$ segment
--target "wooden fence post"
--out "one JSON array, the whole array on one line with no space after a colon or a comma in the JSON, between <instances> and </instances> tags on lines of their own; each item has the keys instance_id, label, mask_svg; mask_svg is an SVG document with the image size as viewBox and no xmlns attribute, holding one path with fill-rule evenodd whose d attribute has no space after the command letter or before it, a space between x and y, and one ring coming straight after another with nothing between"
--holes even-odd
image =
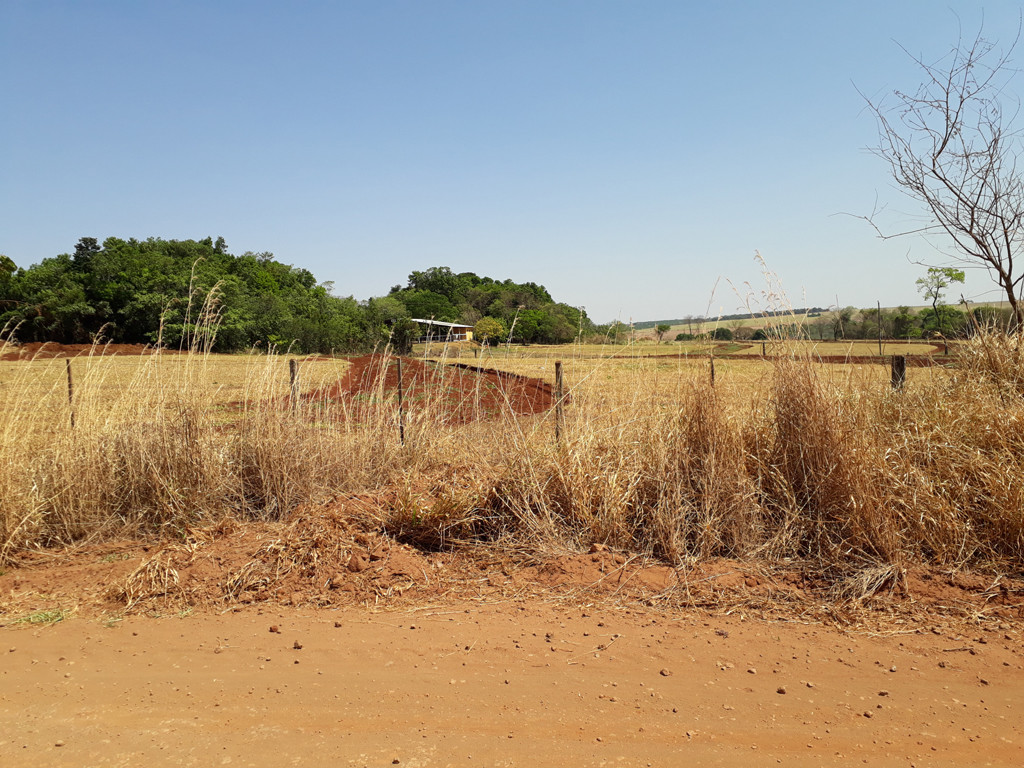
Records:
<instances>
[{"instance_id":1,"label":"wooden fence post","mask_svg":"<svg viewBox=\"0 0 1024 768\"><path fill-rule=\"evenodd\" d=\"M397 377L398 379L397 386L399 421L399 428L400 444L405 446L404 414L403 391L403 381L402 358L398 356L397 361Z\"/></svg>"},{"instance_id":2,"label":"wooden fence post","mask_svg":"<svg viewBox=\"0 0 1024 768\"><path fill-rule=\"evenodd\" d=\"M289 362L290 384L290 401L292 413L295 413L298 404L297 379L297 373L298 365L296 359L290 359Z\"/></svg>"},{"instance_id":3,"label":"wooden fence post","mask_svg":"<svg viewBox=\"0 0 1024 768\"><path fill-rule=\"evenodd\" d=\"M895 390L902 390L906 380L906 356L900 355L893 355L891 363L891 387Z\"/></svg>"},{"instance_id":4,"label":"wooden fence post","mask_svg":"<svg viewBox=\"0 0 1024 768\"><path fill-rule=\"evenodd\" d=\"M883 357L882 329L882 318L880 305L880 301L877 301L877 313L878 335L878 340L879 356Z\"/></svg>"},{"instance_id":5,"label":"wooden fence post","mask_svg":"<svg viewBox=\"0 0 1024 768\"><path fill-rule=\"evenodd\" d=\"M715 381L715 368L713 354L709 354L710 368L710 382L712 387L714 387Z\"/></svg>"},{"instance_id":6,"label":"wooden fence post","mask_svg":"<svg viewBox=\"0 0 1024 768\"><path fill-rule=\"evenodd\" d=\"M561 361L555 361L555 402L556 416L555 425L555 438L556 442L560 442L563 429L564 412L563 409L563 370Z\"/></svg>"},{"instance_id":7,"label":"wooden fence post","mask_svg":"<svg viewBox=\"0 0 1024 768\"><path fill-rule=\"evenodd\" d=\"M70 363L70 359L66 359L66 371L69 409L70 419L70 424L71 428L75 428L75 418L73 402L73 384L71 367Z\"/></svg>"}]
</instances>

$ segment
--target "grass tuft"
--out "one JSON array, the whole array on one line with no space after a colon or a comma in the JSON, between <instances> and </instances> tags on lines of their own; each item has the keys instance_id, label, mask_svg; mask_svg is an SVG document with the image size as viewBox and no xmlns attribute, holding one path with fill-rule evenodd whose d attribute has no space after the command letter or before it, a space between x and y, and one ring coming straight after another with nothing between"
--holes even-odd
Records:
<instances>
[{"instance_id":1,"label":"grass tuft","mask_svg":"<svg viewBox=\"0 0 1024 768\"><path fill-rule=\"evenodd\" d=\"M56 608L54 609L42 610L34 612L18 618L14 619L13 624L49 625L61 622L71 615L62 608Z\"/></svg>"}]
</instances>

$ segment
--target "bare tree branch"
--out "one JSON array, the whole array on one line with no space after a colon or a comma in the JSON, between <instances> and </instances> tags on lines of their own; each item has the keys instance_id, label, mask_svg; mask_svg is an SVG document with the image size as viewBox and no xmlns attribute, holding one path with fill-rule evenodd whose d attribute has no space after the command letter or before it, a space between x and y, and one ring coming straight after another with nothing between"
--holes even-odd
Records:
<instances>
[{"instance_id":1,"label":"bare tree branch","mask_svg":"<svg viewBox=\"0 0 1024 768\"><path fill-rule=\"evenodd\" d=\"M926 236L935 243L951 243L955 259L966 265L984 267L1006 296L1019 328L1024 327L1024 302L1021 294L1024 272L1018 274L1016 257L1024 245L1024 182L1017 169L1024 148L1020 131L1011 128L1020 106L1007 113L1002 104L1012 101L1005 88L1014 74L1009 58L1019 41L1022 27L1019 23L1016 38L1005 52L998 52L994 43L979 34L966 44L962 36L946 55L932 63L903 49L922 71L922 82L914 92L894 91L889 99L871 99L861 94L878 124L879 142L870 151L886 162L897 187L926 208L925 225L887 234L876 224L877 209L863 218L885 239L913 234Z\"/></svg>"}]
</instances>

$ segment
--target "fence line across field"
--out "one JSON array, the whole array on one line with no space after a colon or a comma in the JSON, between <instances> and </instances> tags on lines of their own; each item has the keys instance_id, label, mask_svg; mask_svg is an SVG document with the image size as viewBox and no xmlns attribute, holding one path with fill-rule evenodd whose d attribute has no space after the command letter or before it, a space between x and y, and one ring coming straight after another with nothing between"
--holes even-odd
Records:
<instances>
[{"instance_id":1,"label":"fence line across field","mask_svg":"<svg viewBox=\"0 0 1024 768\"><path fill-rule=\"evenodd\" d=\"M564 408L566 392L564 382L563 361L557 360L554 364L554 398L555 421L554 434L556 443L560 443L565 427L565 417ZM398 355L395 359L397 371L398 432L401 444L405 446L405 412L404 383L402 357ZM893 355L890 359L890 385L893 390L900 391L905 387L907 378L907 355ZM289 360L289 403L293 414L297 411L299 400L299 362L294 358ZM71 426L76 426L73 405L73 385L70 359L66 363L68 398ZM716 376L715 362L713 354L709 354L709 383L714 388ZM473 367L479 376L485 370L479 358L477 364Z\"/></svg>"}]
</instances>

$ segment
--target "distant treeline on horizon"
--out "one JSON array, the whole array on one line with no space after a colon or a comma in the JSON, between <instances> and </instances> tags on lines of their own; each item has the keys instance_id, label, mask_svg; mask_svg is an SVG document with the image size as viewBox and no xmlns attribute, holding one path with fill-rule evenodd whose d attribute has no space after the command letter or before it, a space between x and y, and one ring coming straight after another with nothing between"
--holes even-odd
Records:
<instances>
[{"instance_id":1,"label":"distant treeline on horizon","mask_svg":"<svg viewBox=\"0 0 1024 768\"><path fill-rule=\"evenodd\" d=\"M709 316L689 316L677 319L634 322L632 327L637 330L648 330L663 324L673 326L713 322L718 320L725 321L796 316L813 316L831 311L827 308L813 307L760 312Z\"/></svg>"},{"instance_id":2,"label":"distant treeline on horizon","mask_svg":"<svg viewBox=\"0 0 1024 768\"><path fill-rule=\"evenodd\" d=\"M229 254L224 240L105 239L102 243L88 237L80 239L72 253L55 256L23 269L0 254L0 327L3 339L28 342L152 344L176 349L202 341L211 343L213 351L276 350L303 353L357 352L387 346L406 353L424 329L414 318L472 325L476 341L493 345L510 340L522 343L560 344L576 341L621 344L636 340L635 331L682 324L689 332L676 334L676 342L692 338L754 338L758 329L742 327L742 321L754 318L783 318L760 335L819 339L952 337L965 335L980 324L1007 325L1007 309L975 306L969 313L944 305L915 310L903 306L895 310L810 308L657 321L595 325L581 308L555 301L543 285L454 272L444 265L414 272L384 295L363 300L335 295L333 283L319 282L308 270L281 263L269 253Z\"/></svg>"}]
</instances>

